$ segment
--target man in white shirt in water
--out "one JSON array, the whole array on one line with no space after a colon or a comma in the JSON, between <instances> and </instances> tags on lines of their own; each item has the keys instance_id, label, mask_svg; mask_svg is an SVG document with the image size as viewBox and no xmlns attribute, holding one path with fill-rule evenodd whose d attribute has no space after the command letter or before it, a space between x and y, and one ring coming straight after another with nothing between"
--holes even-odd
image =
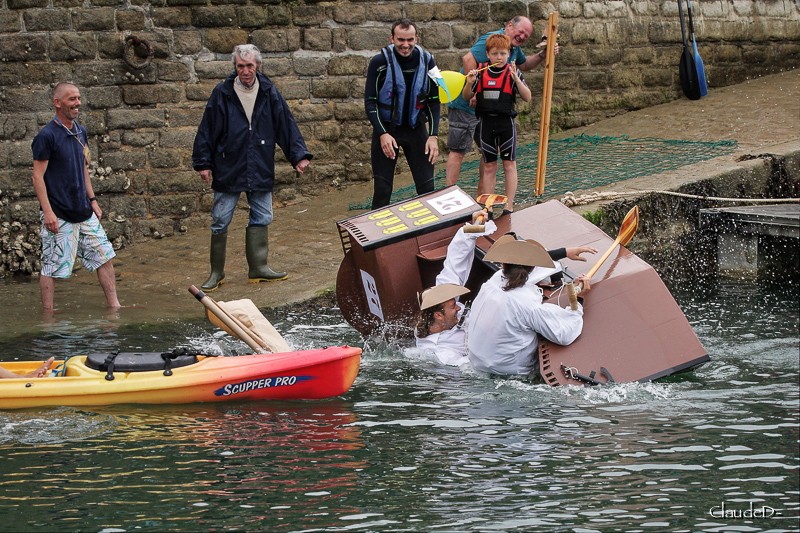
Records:
<instances>
[{"instance_id":1,"label":"man in white shirt in water","mask_svg":"<svg viewBox=\"0 0 800 533\"><path fill-rule=\"evenodd\" d=\"M513 235L505 235L496 240L485 256L484 260L501 264L501 269L483 284L471 307L470 322L467 330L469 359L474 370L496 376L513 376L527 380L538 379L538 344L540 335L555 344L568 345L575 341L583 329L583 308L580 302L575 310L552 303L543 301L543 290L537 284L562 270L561 265L553 261L554 252L547 252L542 245L532 240L518 240ZM583 295L590 290L589 280L581 277Z\"/></svg>"},{"instance_id":2,"label":"man in white shirt in water","mask_svg":"<svg viewBox=\"0 0 800 533\"><path fill-rule=\"evenodd\" d=\"M434 286L422 292L420 296L420 313L415 330L415 340L417 348L434 354L440 363L452 366L460 366L469 362L466 325L461 323L465 305L458 301L458 297L470 291L464 286L469 276L474 258L474 254L477 238L486 235L490 235L496 231L496 224L488 219L482 233L465 233L463 227L458 230L448 247L443 269L437 277ZM558 248L549 252L554 261L566 258L578 261L586 261L580 254L587 253L597 253L593 247ZM473 225L479 217L488 218L486 210L473 213ZM584 292L589 290L588 282L584 282ZM555 265L554 273L560 271L560 265Z\"/></svg>"}]
</instances>

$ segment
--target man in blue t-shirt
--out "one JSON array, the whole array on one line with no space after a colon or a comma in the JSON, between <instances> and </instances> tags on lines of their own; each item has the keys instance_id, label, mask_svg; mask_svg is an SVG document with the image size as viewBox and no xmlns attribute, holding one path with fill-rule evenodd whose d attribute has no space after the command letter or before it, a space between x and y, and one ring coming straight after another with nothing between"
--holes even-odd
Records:
<instances>
[{"instance_id":1,"label":"man in blue t-shirt","mask_svg":"<svg viewBox=\"0 0 800 533\"><path fill-rule=\"evenodd\" d=\"M542 49L536 54L527 57L521 47L529 38L533 31L532 22L527 17L518 16L511 19L502 29L483 34L462 58L462 72L466 73L476 68L480 64L488 61L485 46L487 38L493 34L503 33L511 39L512 45L508 63L515 64L523 71L528 71L544 63L545 57L544 39L536 46ZM475 130L478 120L475 114L474 101L466 101L460 95L448 104L448 127L447 148L449 153L446 165L446 186L456 184L464 157L471 149ZM558 45L555 52L558 53Z\"/></svg>"},{"instance_id":2,"label":"man in blue t-shirt","mask_svg":"<svg viewBox=\"0 0 800 533\"><path fill-rule=\"evenodd\" d=\"M109 308L116 309L120 307L116 292L115 274L112 259L116 254L100 223L102 212L94 193L88 169L90 156L86 129L76 122L81 104L80 90L73 83L57 83L53 90L53 102L56 113L53 119L42 128L32 141L33 167L33 187L40 205L42 251L40 275L40 287L43 310L52 313L54 306L54 278L70 278L76 258L80 258L87 270L96 272Z\"/></svg>"}]
</instances>

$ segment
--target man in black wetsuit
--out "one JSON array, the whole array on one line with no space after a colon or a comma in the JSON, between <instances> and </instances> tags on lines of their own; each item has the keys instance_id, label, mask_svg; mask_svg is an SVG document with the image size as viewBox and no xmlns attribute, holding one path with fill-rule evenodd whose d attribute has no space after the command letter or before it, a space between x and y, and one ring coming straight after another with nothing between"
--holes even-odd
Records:
<instances>
[{"instance_id":1,"label":"man in black wetsuit","mask_svg":"<svg viewBox=\"0 0 800 533\"><path fill-rule=\"evenodd\" d=\"M417 29L410 19L401 19L392 24L391 43L372 58L368 68L365 89L365 109L373 130L371 150L371 158L374 187L372 209L383 207L390 203L398 152L401 147L412 173L418 195L434 190L433 165L438 155L438 129L440 114L438 87L428 74L430 70L436 68L434 57L417 44Z\"/></svg>"}]
</instances>

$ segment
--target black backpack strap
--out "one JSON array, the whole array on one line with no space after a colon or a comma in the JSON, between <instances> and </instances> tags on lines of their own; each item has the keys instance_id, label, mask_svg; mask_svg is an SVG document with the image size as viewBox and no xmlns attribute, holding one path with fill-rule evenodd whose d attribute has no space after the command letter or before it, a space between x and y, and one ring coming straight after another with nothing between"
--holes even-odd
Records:
<instances>
[{"instance_id":1,"label":"black backpack strap","mask_svg":"<svg viewBox=\"0 0 800 533\"><path fill-rule=\"evenodd\" d=\"M169 352L164 352L160 354L162 359L164 360L164 369L163 374L166 376L170 376L173 374L172 369L172 363L175 359L186 356L197 357L201 353L193 351L190 351L186 348L176 348Z\"/></svg>"},{"instance_id":2,"label":"black backpack strap","mask_svg":"<svg viewBox=\"0 0 800 533\"><path fill-rule=\"evenodd\" d=\"M108 381L113 381L115 378L113 374L114 370L114 362L116 358L119 354L119 352L113 352L107 356L103 364L107 367L107 372L105 378Z\"/></svg>"}]
</instances>

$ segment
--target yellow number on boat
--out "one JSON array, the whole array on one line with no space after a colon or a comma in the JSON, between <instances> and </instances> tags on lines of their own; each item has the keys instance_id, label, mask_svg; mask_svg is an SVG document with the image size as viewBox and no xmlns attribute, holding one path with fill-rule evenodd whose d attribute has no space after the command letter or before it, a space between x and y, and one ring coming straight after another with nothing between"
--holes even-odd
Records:
<instances>
[{"instance_id":1,"label":"yellow number on boat","mask_svg":"<svg viewBox=\"0 0 800 533\"><path fill-rule=\"evenodd\" d=\"M440 219L435 215L431 215L426 217L415 221L414 224L415 226L419 226L428 224Z\"/></svg>"},{"instance_id":2,"label":"yellow number on boat","mask_svg":"<svg viewBox=\"0 0 800 533\"><path fill-rule=\"evenodd\" d=\"M408 229L408 225L402 223L395 226L388 228L384 229L383 232L385 234L391 234L401 232Z\"/></svg>"},{"instance_id":3,"label":"yellow number on boat","mask_svg":"<svg viewBox=\"0 0 800 533\"><path fill-rule=\"evenodd\" d=\"M430 215L431 213L430 209L426 208L422 208L407 214L407 218L418 218L425 215Z\"/></svg>"},{"instance_id":4,"label":"yellow number on boat","mask_svg":"<svg viewBox=\"0 0 800 533\"><path fill-rule=\"evenodd\" d=\"M389 209L384 209L386 210L379 211L368 215L368 219L373 220L385 218L388 216L393 215L393 212Z\"/></svg>"},{"instance_id":5,"label":"yellow number on boat","mask_svg":"<svg viewBox=\"0 0 800 533\"><path fill-rule=\"evenodd\" d=\"M400 218L395 215L390 218L386 218L378 221L376 225L380 227L391 226L395 224L401 223L401 222Z\"/></svg>"},{"instance_id":6,"label":"yellow number on boat","mask_svg":"<svg viewBox=\"0 0 800 533\"><path fill-rule=\"evenodd\" d=\"M422 202L418 201L414 201L407 204L399 206L398 210L402 212L408 211L419 208L423 206Z\"/></svg>"}]
</instances>

